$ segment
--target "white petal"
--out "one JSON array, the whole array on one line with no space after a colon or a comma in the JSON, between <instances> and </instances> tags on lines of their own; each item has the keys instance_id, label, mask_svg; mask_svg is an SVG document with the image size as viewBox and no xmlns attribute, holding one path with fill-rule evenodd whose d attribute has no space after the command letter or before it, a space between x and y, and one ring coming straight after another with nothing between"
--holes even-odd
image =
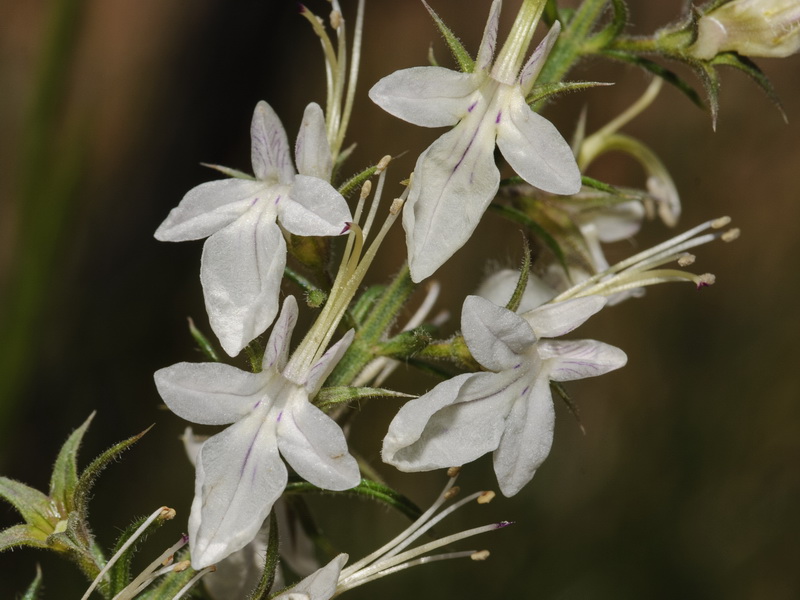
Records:
<instances>
[{"instance_id":1,"label":"white petal","mask_svg":"<svg viewBox=\"0 0 800 600\"><path fill-rule=\"evenodd\" d=\"M286 460L299 475L317 487L332 490L345 490L356 486L360 481L360 473L356 460L349 454L345 437L339 425L319 409L311 404L302 388L296 387L295 395L287 404L279 418L278 431L278 447Z\"/></svg>"},{"instance_id":2,"label":"white petal","mask_svg":"<svg viewBox=\"0 0 800 600\"><path fill-rule=\"evenodd\" d=\"M522 69L519 78L519 83L521 90L523 96L527 96L540 72L551 50L554 45L561 30L561 26L560 22L556 21L546 36L538 45L531 56Z\"/></svg>"},{"instance_id":3,"label":"white petal","mask_svg":"<svg viewBox=\"0 0 800 600\"><path fill-rule=\"evenodd\" d=\"M639 201L631 201L618 204L612 207L580 214L580 221L589 220L595 225L598 238L601 242L608 243L630 238L634 236L640 229L645 213L644 208Z\"/></svg>"},{"instance_id":4,"label":"white petal","mask_svg":"<svg viewBox=\"0 0 800 600\"><path fill-rule=\"evenodd\" d=\"M417 283L431 275L469 239L498 189L500 176L494 160L494 126L491 120L481 118L486 115L484 109L480 115L462 120L457 126L434 142L417 160L408 199L403 211L403 226L406 232L411 278Z\"/></svg>"},{"instance_id":5,"label":"white petal","mask_svg":"<svg viewBox=\"0 0 800 600\"><path fill-rule=\"evenodd\" d=\"M184 362L157 371L154 376L157 390L170 410L182 418L195 423L211 425L218 425L232 423L247 415L262 396L268 375L249 373L223 363L188 363Z\"/></svg>"},{"instance_id":6,"label":"white petal","mask_svg":"<svg viewBox=\"0 0 800 600\"><path fill-rule=\"evenodd\" d=\"M543 341L538 344L537 349L541 358L548 362L547 369L551 381L568 381L601 375L624 366L627 361L627 355L621 350L613 346L593 340L571 340L569 341Z\"/></svg>"},{"instance_id":7,"label":"white petal","mask_svg":"<svg viewBox=\"0 0 800 600\"><path fill-rule=\"evenodd\" d=\"M201 263L201 279L210 323L223 348L229 355L234 356L252 340L265 331L272 322L277 312L279 290L286 259L286 246L282 235L274 220L274 214L266 210L261 211L251 210L235 222L211 236L205 243Z\"/></svg>"},{"instance_id":8,"label":"white petal","mask_svg":"<svg viewBox=\"0 0 800 600\"><path fill-rule=\"evenodd\" d=\"M225 179L205 183L195 187L186 194L177 207L173 209L155 232L155 238L161 241L169 241L178 242L205 238L233 222L248 210L257 198L262 197L268 192L263 182L244 179Z\"/></svg>"},{"instance_id":9,"label":"white petal","mask_svg":"<svg viewBox=\"0 0 800 600\"><path fill-rule=\"evenodd\" d=\"M284 301L279 317L275 322L264 352L262 364L262 370L266 370L271 367L280 373L284 368L287 362L291 341L292 334L298 318L298 307L296 299L290 295Z\"/></svg>"},{"instance_id":10,"label":"white petal","mask_svg":"<svg viewBox=\"0 0 800 600\"><path fill-rule=\"evenodd\" d=\"M526 103L518 87L511 87L508 91L503 113L500 119L497 135L497 146L512 168L527 182L542 190L556 194L575 194L581 189L581 174L569 145L554 126L548 120L531 110Z\"/></svg>"},{"instance_id":11,"label":"white petal","mask_svg":"<svg viewBox=\"0 0 800 600\"><path fill-rule=\"evenodd\" d=\"M280 459L275 442L274 424L264 422L264 410L259 410L206 441L201 450L197 467L196 496L190 519L190 543L193 568L199 569L218 562L252 541L261 527L273 504L285 488L287 480L286 467Z\"/></svg>"},{"instance_id":12,"label":"white petal","mask_svg":"<svg viewBox=\"0 0 800 600\"><path fill-rule=\"evenodd\" d=\"M440 127L454 125L466 114L470 103L469 99L480 83L480 79L477 75L461 73L440 67L418 67L397 71L383 78L370 89L369 96L376 104L394 116L416 125L427 127Z\"/></svg>"},{"instance_id":13,"label":"white petal","mask_svg":"<svg viewBox=\"0 0 800 600\"><path fill-rule=\"evenodd\" d=\"M295 146L295 157L298 171L300 174L319 178L326 181L330 180L333 165L329 141L327 137L324 114L320 106L315 103L310 103L305 110Z\"/></svg>"},{"instance_id":14,"label":"white petal","mask_svg":"<svg viewBox=\"0 0 800 600\"><path fill-rule=\"evenodd\" d=\"M332 597L336 590L340 573L348 559L348 554L340 554L324 567L302 580L288 591L275 597L274 600L294 600L297 598L307 598L310 600L328 600Z\"/></svg>"},{"instance_id":15,"label":"white petal","mask_svg":"<svg viewBox=\"0 0 800 600\"><path fill-rule=\"evenodd\" d=\"M494 468L501 491L506 497L513 496L529 482L538 468L548 455L552 445L555 414L547 377L537 377L532 383L532 387L525 390L527 397L520 398L514 405L506 421L506 429L493 456Z\"/></svg>"},{"instance_id":16,"label":"white petal","mask_svg":"<svg viewBox=\"0 0 800 600\"><path fill-rule=\"evenodd\" d=\"M323 355L309 370L305 382L297 382L303 383L309 397L313 397L339 362L349 347L354 337L355 330L351 329L335 344L328 349Z\"/></svg>"},{"instance_id":17,"label":"white petal","mask_svg":"<svg viewBox=\"0 0 800 600\"><path fill-rule=\"evenodd\" d=\"M496 448L502 436L508 411L517 394L519 378L515 372L463 374L442 382L426 394L405 404L392 421L383 442L382 460L405 472L424 471L463 465Z\"/></svg>"},{"instance_id":18,"label":"white petal","mask_svg":"<svg viewBox=\"0 0 800 600\"><path fill-rule=\"evenodd\" d=\"M523 359L523 354L536 342L536 338L527 322L515 313L477 296L468 296L463 303L461 322L462 333L473 357L484 367L493 371L518 368Z\"/></svg>"},{"instance_id":19,"label":"white petal","mask_svg":"<svg viewBox=\"0 0 800 600\"><path fill-rule=\"evenodd\" d=\"M605 306L607 299L601 296L594 295L545 305L521 315L530 325L537 337L557 337L565 334L579 326Z\"/></svg>"},{"instance_id":20,"label":"white petal","mask_svg":"<svg viewBox=\"0 0 800 600\"><path fill-rule=\"evenodd\" d=\"M260 101L255 109L251 125L251 158L254 173L258 180L287 184L291 183L295 174L291 161L286 133L280 120L272 108L265 101Z\"/></svg>"},{"instance_id":21,"label":"white petal","mask_svg":"<svg viewBox=\"0 0 800 600\"><path fill-rule=\"evenodd\" d=\"M487 71L491 66L496 48L497 36L501 6L501 0L494 0L490 8L490 11L484 31L476 60L475 67L475 71Z\"/></svg>"},{"instance_id":22,"label":"white petal","mask_svg":"<svg viewBox=\"0 0 800 600\"><path fill-rule=\"evenodd\" d=\"M277 206L280 224L293 234L304 236L334 236L342 234L347 222L353 221L345 199L328 183L320 178L298 175L287 197L279 199Z\"/></svg>"},{"instance_id":23,"label":"white petal","mask_svg":"<svg viewBox=\"0 0 800 600\"><path fill-rule=\"evenodd\" d=\"M203 584L210 596L215 600L229 600L233 598L245 598L259 583L266 561L266 552L269 533L269 520L266 520L252 541L242 548L216 564L216 570L204 576Z\"/></svg>"}]
</instances>

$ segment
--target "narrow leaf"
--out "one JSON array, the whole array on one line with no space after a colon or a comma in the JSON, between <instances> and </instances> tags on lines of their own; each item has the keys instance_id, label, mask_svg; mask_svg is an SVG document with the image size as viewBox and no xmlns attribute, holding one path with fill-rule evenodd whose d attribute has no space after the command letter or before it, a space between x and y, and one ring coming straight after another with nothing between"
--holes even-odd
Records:
<instances>
[{"instance_id":1,"label":"narrow leaf","mask_svg":"<svg viewBox=\"0 0 800 600\"><path fill-rule=\"evenodd\" d=\"M195 323L191 317L187 317L188 324L190 333L197 344L201 352L209 359L214 362L220 362L219 356L214 346L200 329L196 327Z\"/></svg>"},{"instance_id":2,"label":"narrow leaf","mask_svg":"<svg viewBox=\"0 0 800 600\"><path fill-rule=\"evenodd\" d=\"M711 61L711 65L720 65L733 67L745 73L761 88L776 107L784 120L788 122L788 119L781 102L775 90L767 77L756 64L747 58L731 52L719 54Z\"/></svg>"},{"instance_id":3,"label":"narrow leaf","mask_svg":"<svg viewBox=\"0 0 800 600\"><path fill-rule=\"evenodd\" d=\"M545 99L568 93L596 87L610 86L614 84L607 82L583 81L572 81L562 82L552 82L534 86L526 98L526 102L531 106Z\"/></svg>"},{"instance_id":4,"label":"narrow leaf","mask_svg":"<svg viewBox=\"0 0 800 600\"><path fill-rule=\"evenodd\" d=\"M255 181L256 179L254 176L235 169L219 165L207 163L201 163L201 165L215 170L220 172L232 178L243 179Z\"/></svg>"},{"instance_id":5,"label":"narrow leaf","mask_svg":"<svg viewBox=\"0 0 800 600\"><path fill-rule=\"evenodd\" d=\"M345 199L357 189L359 189L364 182L375 174L377 170L377 165L374 165L353 176L342 184L339 188L338 191Z\"/></svg>"},{"instance_id":6,"label":"narrow leaf","mask_svg":"<svg viewBox=\"0 0 800 600\"><path fill-rule=\"evenodd\" d=\"M531 265L531 251L527 240L523 235L523 259L520 268L520 275L513 294L506 306L508 310L516 312L519 307L525 290L527 286Z\"/></svg>"},{"instance_id":7,"label":"narrow leaf","mask_svg":"<svg viewBox=\"0 0 800 600\"><path fill-rule=\"evenodd\" d=\"M321 410L326 411L336 406L364 400L382 398L413 398L415 396L383 388L337 386L322 388L315 398L314 404L318 406Z\"/></svg>"},{"instance_id":8,"label":"narrow leaf","mask_svg":"<svg viewBox=\"0 0 800 600\"><path fill-rule=\"evenodd\" d=\"M378 344L375 350L377 355L381 356L394 358L403 360L410 357L424 349L433 340L428 326L423 325L410 330L401 332L385 342Z\"/></svg>"},{"instance_id":9,"label":"narrow leaf","mask_svg":"<svg viewBox=\"0 0 800 600\"><path fill-rule=\"evenodd\" d=\"M40 565L36 564L36 574L34 579L30 586L27 589L21 599L22 600L38 600L42 585L42 573Z\"/></svg>"},{"instance_id":10,"label":"narrow leaf","mask_svg":"<svg viewBox=\"0 0 800 600\"><path fill-rule=\"evenodd\" d=\"M612 19L610 23L588 41L589 46L597 50L601 50L616 39L624 30L628 22L629 11L627 6L623 0L611 0L613 11Z\"/></svg>"},{"instance_id":11,"label":"narrow leaf","mask_svg":"<svg viewBox=\"0 0 800 600\"><path fill-rule=\"evenodd\" d=\"M423 0L424 5L433 19L449 48L461 71L465 73L472 73L474 70L474 61L459 40L433 9Z\"/></svg>"},{"instance_id":12,"label":"narrow leaf","mask_svg":"<svg viewBox=\"0 0 800 600\"><path fill-rule=\"evenodd\" d=\"M266 600L274 584L279 558L279 533L274 509L270 514L270 525L266 551L266 560L262 576L257 586L249 595L247 600Z\"/></svg>"},{"instance_id":13,"label":"narrow leaf","mask_svg":"<svg viewBox=\"0 0 800 600\"><path fill-rule=\"evenodd\" d=\"M51 499L41 492L22 483L5 477L0 477L0 496L15 507L26 523L35 527L46 535L53 531L53 523L60 517L53 513Z\"/></svg>"},{"instance_id":14,"label":"narrow leaf","mask_svg":"<svg viewBox=\"0 0 800 600\"><path fill-rule=\"evenodd\" d=\"M66 514L74 509L73 501L75 489L78 481L77 464L77 454L84 435L95 415L93 411L83 424L72 433L61 448L55 463L51 477L50 486L50 496L62 509L62 514Z\"/></svg>"},{"instance_id":15,"label":"narrow leaf","mask_svg":"<svg viewBox=\"0 0 800 600\"><path fill-rule=\"evenodd\" d=\"M0 531L0 552L23 546L41 548L48 548L45 535L38 529L28 524L19 524Z\"/></svg>"}]
</instances>

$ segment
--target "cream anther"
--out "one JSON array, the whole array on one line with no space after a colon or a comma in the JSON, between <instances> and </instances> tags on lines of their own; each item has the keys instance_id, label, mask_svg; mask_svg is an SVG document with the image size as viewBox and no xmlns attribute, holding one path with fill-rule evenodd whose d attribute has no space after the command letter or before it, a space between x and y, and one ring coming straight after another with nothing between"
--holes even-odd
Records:
<instances>
[{"instance_id":1,"label":"cream anther","mask_svg":"<svg viewBox=\"0 0 800 600\"><path fill-rule=\"evenodd\" d=\"M725 242L730 242L735 240L739 238L741 232L739 228L734 228L722 234L721 239Z\"/></svg>"},{"instance_id":2,"label":"cream anther","mask_svg":"<svg viewBox=\"0 0 800 600\"><path fill-rule=\"evenodd\" d=\"M727 226L731 221L731 217L726 216L713 220L711 223L711 228L718 229Z\"/></svg>"},{"instance_id":3,"label":"cream anther","mask_svg":"<svg viewBox=\"0 0 800 600\"><path fill-rule=\"evenodd\" d=\"M678 265L682 267L686 267L692 265L696 259L695 255L687 253L678 258Z\"/></svg>"}]
</instances>

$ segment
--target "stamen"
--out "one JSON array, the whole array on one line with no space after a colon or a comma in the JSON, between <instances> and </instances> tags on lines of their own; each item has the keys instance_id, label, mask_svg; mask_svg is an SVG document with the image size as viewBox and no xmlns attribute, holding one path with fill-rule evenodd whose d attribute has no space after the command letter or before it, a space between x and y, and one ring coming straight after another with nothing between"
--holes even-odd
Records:
<instances>
[{"instance_id":1,"label":"stamen","mask_svg":"<svg viewBox=\"0 0 800 600\"><path fill-rule=\"evenodd\" d=\"M474 553L469 557L474 561L484 561L490 556L490 552L487 550L482 550Z\"/></svg>"},{"instance_id":2,"label":"stamen","mask_svg":"<svg viewBox=\"0 0 800 600\"><path fill-rule=\"evenodd\" d=\"M695 262L696 258L694 255L687 253L679 258L678 261L679 266L684 267L689 266Z\"/></svg>"},{"instance_id":3,"label":"stamen","mask_svg":"<svg viewBox=\"0 0 800 600\"><path fill-rule=\"evenodd\" d=\"M205 568L200 571L182 588L178 592L171 600L178 600L184 596L194 585L198 580L210 572L216 571L216 565L212 565Z\"/></svg>"},{"instance_id":4,"label":"stamen","mask_svg":"<svg viewBox=\"0 0 800 600\"><path fill-rule=\"evenodd\" d=\"M739 238L741 232L739 228L734 228L729 230L722 234L721 239L725 242L731 242Z\"/></svg>"},{"instance_id":5,"label":"stamen","mask_svg":"<svg viewBox=\"0 0 800 600\"><path fill-rule=\"evenodd\" d=\"M171 565L174 559L174 553L179 549L188 543L188 536L184 535L181 539L166 550L157 558L150 563L147 567L116 596L111 600L126 600L133 598L159 576L174 569ZM165 566L160 573L155 571L159 565Z\"/></svg>"}]
</instances>

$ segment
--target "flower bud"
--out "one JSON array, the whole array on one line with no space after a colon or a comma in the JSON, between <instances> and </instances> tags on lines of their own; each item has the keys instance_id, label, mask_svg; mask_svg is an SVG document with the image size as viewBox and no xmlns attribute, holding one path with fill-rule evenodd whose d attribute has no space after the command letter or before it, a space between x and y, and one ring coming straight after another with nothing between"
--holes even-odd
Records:
<instances>
[{"instance_id":1,"label":"flower bud","mask_svg":"<svg viewBox=\"0 0 800 600\"><path fill-rule=\"evenodd\" d=\"M698 21L698 37L690 52L697 58L707 60L722 52L733 51L745 56L758 57L785 57L800 51L800 4L795 0L732 0L705 14Z\"/></svg>"}]
</instances>

